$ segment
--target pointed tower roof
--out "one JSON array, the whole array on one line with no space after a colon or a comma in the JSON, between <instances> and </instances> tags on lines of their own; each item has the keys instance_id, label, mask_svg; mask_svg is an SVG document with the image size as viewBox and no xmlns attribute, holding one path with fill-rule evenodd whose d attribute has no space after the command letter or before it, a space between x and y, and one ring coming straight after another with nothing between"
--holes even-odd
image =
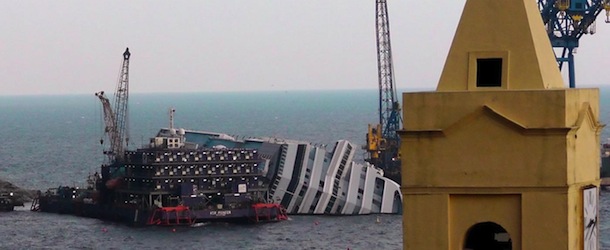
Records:
<instances>
[{"instance_id":1,"label":"pointed tower roof","mask_svg":"<svg viewBox=\"0 0 610 250\"><path fill-rule=\"evenodd\" d=\"M441 76L436 91L512 89L513 90L565 88L548 36L546 32L538 9L535 2L531 0L467 0L466 4Z\"/></svg>"}]
</instances>

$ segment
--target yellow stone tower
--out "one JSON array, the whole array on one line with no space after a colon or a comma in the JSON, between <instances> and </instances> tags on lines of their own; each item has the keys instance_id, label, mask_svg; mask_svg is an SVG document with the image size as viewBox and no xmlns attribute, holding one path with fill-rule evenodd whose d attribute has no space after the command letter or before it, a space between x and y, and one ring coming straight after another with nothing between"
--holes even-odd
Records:
<instances>
[{"instance_id":1,"label":"yellow stone tower","mask_svg":"<svg viewBox=\"0 0 610 250\"><path fill-rule=\"evenodd\" d=\"M436 91L403 94L404 130L400 131L402 162L403 223L404 249L426 250L445 249L459 250L468 249L554 249L596 249L598 187L599 183L599 136L602 126L598 120L599 110L599 94L597 89L566 89L535 2L531 0L467 0L458 28Z\"/></svg>"}]
</instances>

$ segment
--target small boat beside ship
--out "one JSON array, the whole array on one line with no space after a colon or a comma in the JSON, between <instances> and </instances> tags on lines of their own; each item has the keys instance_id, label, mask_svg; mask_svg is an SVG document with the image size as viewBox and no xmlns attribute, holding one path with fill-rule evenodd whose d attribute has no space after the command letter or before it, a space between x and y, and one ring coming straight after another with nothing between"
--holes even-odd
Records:
<instances>
[{"instance_id":1,"label":"small boat beside ship","mask_svg":"<svg viewBox=\"0 0 610 250\"><path fill-rule=\"evenodd\" d=\"M18 200L15 196L13 192L6 192L4 193L0 193L0 212L7 212L14 211L15 206L24 206L23 202Z\"/></svg>"}]
</instances>

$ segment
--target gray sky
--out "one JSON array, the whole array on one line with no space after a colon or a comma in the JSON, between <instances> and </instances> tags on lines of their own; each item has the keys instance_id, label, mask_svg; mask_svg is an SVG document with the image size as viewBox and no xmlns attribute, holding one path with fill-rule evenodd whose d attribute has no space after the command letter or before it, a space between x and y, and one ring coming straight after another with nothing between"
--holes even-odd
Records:
<instances>
[{"instance_id":1,"label":"gray sky","mask_svg":"<svg viewBox=\"0 0 610 250\"><path fill-rule=\"evenodd\" d=\"M130 92L177 92L327 89L377 89L377 76L375 34L375 0L269 0L247 1L225 0L187 1L0 1L0 95L45 94L89 94L101 90L114 91L124 49L128 46L132 53L130 73ZM396 81L397 88L435 88L465 1L436 1L388 0ZM603 23L605 12L598 19L597 34L584 36L576 56L577 86L610 84L606 77L610 60L610 24Z\"/></svg>"}]
</instances>

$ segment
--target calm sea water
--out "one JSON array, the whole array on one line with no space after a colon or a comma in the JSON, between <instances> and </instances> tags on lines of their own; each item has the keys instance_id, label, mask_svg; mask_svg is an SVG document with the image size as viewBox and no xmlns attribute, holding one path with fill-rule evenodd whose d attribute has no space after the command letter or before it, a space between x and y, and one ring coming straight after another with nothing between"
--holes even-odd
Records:
<instances>
[{"instance_id":1,"label":"calm sea water","mask_svg":"<svg viewBox=\"0 0 610 250\"><path fill-rule=\"evenodd\" d=\"M0 249L51 248L134 249L164 249L168 248L205 249L401 249L402 243L401 215L380 215L380 223L376 223L377 216L292 216L290 221L270 224L241 226L213 224L197 228L133 228L97 220L61 215L34 213L25 208L13 213L0 213ZM377 122L377 90L307 92L303 91L242 93L140 94L131 94L130 99L130 128L131 148L141 145L160 128L168 126L168 108L176 108L175 123L177 127L246 136L268 136L295 139L331 145L338 139L346 139L362 145L368 124ZM84 185L84 178L95 171L104 160L100 140L103 136L102 113L98 99L93 94L61 96L0 96L0 177L24 188L43 190L61 185ZM601 239L604 249L610 249L610 192L601 192ZM601 118L607 124L610 118L610 90L602 89ZM604 131L602 138L610 137L608 131Z\"/></svg>"}]
</instances>

